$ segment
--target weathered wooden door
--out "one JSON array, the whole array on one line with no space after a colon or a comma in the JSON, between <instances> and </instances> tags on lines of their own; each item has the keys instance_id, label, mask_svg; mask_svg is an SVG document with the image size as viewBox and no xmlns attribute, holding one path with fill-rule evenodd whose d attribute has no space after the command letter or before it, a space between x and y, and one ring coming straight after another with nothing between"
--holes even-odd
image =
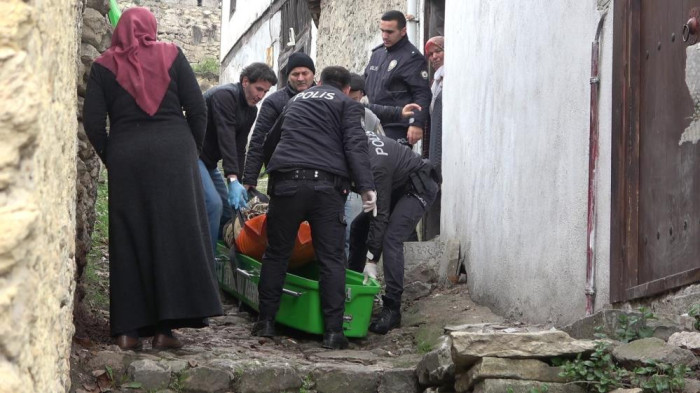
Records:
<instances>
[{"instance_id":1,"label":"weathered wooden door","mask_svg":"<svg viewBox=\"0 0 700 393\"><path fill-rule=\"evenodd\" d=\"M613 140L611 272L611 301L615 302L648 296L700 280L700 144L685 140L684 133L694 119L700 118L700 106L696 107L686 84L686 48L699 38L691 36L688 42L683 41L683 27L694 7L700 7L700 0L617 0L614 5L613 60Z\"/></svg>"}]
</instances>

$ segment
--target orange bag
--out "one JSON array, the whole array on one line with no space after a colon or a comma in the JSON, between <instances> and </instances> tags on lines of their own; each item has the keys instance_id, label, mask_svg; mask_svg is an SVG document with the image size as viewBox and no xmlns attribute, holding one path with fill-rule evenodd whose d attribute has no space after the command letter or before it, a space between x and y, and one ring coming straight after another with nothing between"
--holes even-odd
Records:
<instances>
[{"instance_id":1,"label":"orange bag","mask_svg":"<svg viewBox=\"0 0 700 393\"><path fill-rule=\"evenodd\" d=\"M241 253L262 262L262 257L267 245L266 218L266 214L262 214L246 221L241 231L235 239L236 249ZM310 226L308 222L304 221L300 225L295 242L294 248L289 262L288 269L294 269L302 266L314 260L315 256L312 242Z\"/></svg>"}]
</instances>

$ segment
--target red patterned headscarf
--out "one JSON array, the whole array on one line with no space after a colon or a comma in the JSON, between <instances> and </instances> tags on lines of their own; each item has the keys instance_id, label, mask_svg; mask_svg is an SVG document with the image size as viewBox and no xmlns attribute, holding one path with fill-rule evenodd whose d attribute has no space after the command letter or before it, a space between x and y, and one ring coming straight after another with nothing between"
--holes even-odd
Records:
<instances>
[{"instance_id":1,"label":"red patterned headscarf","mask_svg":"<svg viewBox=\"0 0 700 393\"><path fill-rule=\"evenodd\" d=\"M158 110L168 88L170 81L169 70L179 51L175 45L156 41L157 29L157 23L155 17L148 9L140 7L126 9L121 16L112 37L111 46L95 61L115 73L117 83L133 97L140 108L152 117Z\"/></svg>"},{"instance_id":2,"label":"red patterned headscarf","mask_svg":"<svg viewBox=\"0 0 700 393\"><path fill-rule=\"evenodd\" d=\"M444 51L444 37L442 36L434 36L427 41L425 45L425 49L424 54L428 55L433 47L436 47Z\"/></svg>"}]
</instances>

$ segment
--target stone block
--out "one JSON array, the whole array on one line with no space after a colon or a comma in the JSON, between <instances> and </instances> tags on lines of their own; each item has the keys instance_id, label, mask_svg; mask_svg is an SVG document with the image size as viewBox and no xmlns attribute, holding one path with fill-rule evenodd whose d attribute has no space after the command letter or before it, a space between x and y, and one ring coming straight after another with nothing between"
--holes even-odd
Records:
<instances>
[{"instance_id":1,"label":"stone block","mask_svg":"<svg viewBox=\"0 0 700 393\"><path fill-rule=\"evenodd\" d=\"M680 364L684 364L690 366L697 364L695 357L691 351L683 349L667 344L663 340L656 338L645 338L620 345L613 349L612 354L621 364L627 368L632 368L643 365L645 361L654 360L675 365Z\"/></svg>"},{"instance_id":2,"label":"stone block","mask_svg":"<svg viewBox=\"0 0 700 393\"><path fill-rule=\"evenodd\" d=\"M456 376L455 389L458 392L467 392L471 389L473 385L485 379L511 379L550 382L565 383L566 379L559 376L560 368L556 367L552 367L543 361L532 359L518 359L496 358L486 357L477 362L468 372L460 374Z\"/></svg>"},{"instance_id":3,"label":"stone block","mask_svg":"<svg viewBox=\"0 0 700 393\"><path fill-rule=\"evenodd\" d=\"M346 366L348 367L337 368L326 367L318 368L312 372L312 378L315 382L315 390L319 393L335 393L342 392L365 393L376 393L378 388L380 376L380 370L363 366Z\"/></svg>"},{"instance_id":4,"label":"stone block","mask_svg":"<svg viewBox=\"0 0 700 393\"><path fill-rule=\"evenodd\" d=\"M120 375L126 370L126 363L131 359L126 354L122 352L100 351L88 361L88 368L93 370L100 369L104 369L109 366L115 376Z\"/></svg>"},{"instance_id":5,"label":"stone block","mask_svg":"<svg viewBox=\"0 0 700 393\"><path fill-rule=\"evenodd\" d=\"M110 1L108 0L86 0L85 7L94 9L98 12L103 15L105 15L109 12L110 8Z\"/></svg>"},{"instance_id":6,"label":"stone block","mask_svg":"<svg viewBox=\"0 0 700 393\"><path fill-rule=\"evenodd\" d=\"M683 393L700 393L700 380L686 378L685 381L685 386L682 392Z\"/></svg>"},{"instance_id":7,"label":"stone block","mask_svg":"<svg viewBox=\"0 0 700 393\"><path fill-rule=\"evenodd\" d=\"M263 393L272 392L295 391L302 387L303 383L302 379L294 368L286 365L257 365L245 368L240 374L236 382L237 392L244 393Z\"/></svg>"},{"instance_id":8,"label":"stone block","mask_svg":"<svg viewBox=\"0 0 700 393\"><path fill-rule=\"evenodd\" d=\"M181 380L186 391L191 392L223 392L229 389L233 377L229 371L207 366L203 366L186 370L182 373Z\"/></svg>"},{"instance_id":9,"label":"stone block","mask_svg":"<svg viewBox=\"0 0 700 393\"><path fill-rule=\"evenodd\" d=\"M551 383L546 383L534 381L527 381L508 379L486 379L477 384L473 392L476 393L503 393L507 392L514 393L529 393L535 389L542 389L546 384L547 388L547 393L585 393L585 389L579 386L571 384Z\"/></svg>"},{"instance_id":10,"label":"stone block","mask_svg":"<svg viewBox=\"0 0 700 393\"><path fill-rule=\"evenodd\" d=\"M668 341L668 344L674 346L692 351L696 355L700 355L700 332L679 332L672 334Z\"/></svg>"},{"instance_id":11,"label":"stone block","mask_svg":"<svg viewBox=\"0 0 700 393\"><path fill-rule=\"evenodd\" d=\"M609 392L612 393L642 393L643 391L643 390L639 388L635 388L627 389L619 388Z\"/></svg>"},{"instance_id":12,"label":"stone block","mask_svg":"<svg viewBox=\"0 0 700 393\"><path fill-rule=\"evenodd\" d=\"M171 377L171 370L164 365L160 364L153 360L149 359L133 361L128 368L128 376L132 381L140 383L144 389L156 389L168 387Z\"/></svg>"},{"instance_id":13,"label":"stone block","mask_svg":"<svg viewBox=\"0 0 700 393\"><path fill-rule=\"evenodd\" d=\"M414 369L406 368L408 369L400 369L386 370L380 378L378 393L392 393L396 392L407 393L417 393L421 392Z\"/></svg>"},{"instance_id":14,"label":"stone block","mask_svg":"<svg viewBox=\"0 0 700 393\"><path fill-rule=\"evenodd\" d=\"M628 311L607 309L599 311L592 315L581 319L561 329L573 337L580 339L595 339L594 334L599 332L605 334L612 339L617 338L616 330L620 326L618 318L622 315L641 317L641 313L634 311ZM646 325L654 330L653 336L661 339L666 340L674 333L683 330L683 325L677 321L669 317L659 315L657 320L647 320Z\"/></svg>"},{"instance_id":15,"label":"stone block","mask_svg":"<svg viewBox=\"0 0 700 393\"><path fill-rule=\"evenodd\" d=\"M502 332L488 332L484 333L472 332L451 332L452 342L452 358L456 366L456 371L463 371L484 357L531 358L545 358L594 351L595 342L587 340L575 340L564 332L556 330L547 330L549 331L508 333Z\"/></svg>"},{"instance_id":16,"label":"stone block","mask_svg":"<svg viewBox=\"0 0 700 393\"><path fill-rule=\"evenodd\" d=\"M420 361L416 367L416 374L421 385L438 386L452 382L455 377L455 371L451 353L452 341L451 336L442 336L437 344L437 348L424 356Z\"/></svg>"},{"instance_id":17,"label":"stone block","mask_svg":"<svg viewBox=\"0 0 700 393\"><path fill-rule=\"evenodd\" d=\"M428 296L432 292L433 286L428 283L419 282L415 281L405 285L404 290L402 297L403 301L407 302L411 302Z\"/></svg>"},{"instance_id":18,"label":"stone block","mask_svg":"<svg viewBox=\"0 0 700 393\"><path fill-rule=\"evenodd\" d=\"M83 19L82 42L86 43L93 46L101 53L107 49L111 43L111 28L105 16L96 10L91 8L86 8L83 14Z\"/></svg>"}]
</instances>

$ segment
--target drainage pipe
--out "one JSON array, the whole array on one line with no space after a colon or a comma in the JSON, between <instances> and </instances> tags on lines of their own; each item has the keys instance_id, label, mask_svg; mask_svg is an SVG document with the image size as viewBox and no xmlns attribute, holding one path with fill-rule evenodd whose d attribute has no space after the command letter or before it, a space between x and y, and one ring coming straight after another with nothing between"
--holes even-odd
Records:
<instances>
[{"instance_id":1,"label":"drainage pipe","mask_svg":"<svg viewBox=\"0 0 700 393\"><path fill-rule=\"evenodd\" d=\"M412 44L414 44L417 48L421 48L423 46L418 43L418 34L417 36L419 21L418 9L417 4L418 0L407 0L407 10L406 14L413 16L413 18L407 21L407 35Z\"/></svg>"},{"instance_id":2,"label":"drainage pipe","mask_svg":"<svg viewBox=\"0 0 700 393\"><path fill-rule=\"evenodd\" d=\"M599 46L600 36L604 22L607 13L603 13L600 18L597 28L595 39L592 44L591 76L590 81L591 88L590 95L590 120L589 143L589 169L588 192L587 237L587 255L585 292L586 298L586 316L591 315L594 310L594 304L596 292L595 283L595 269L596 265L595 256L596 249L595 245L597 176L597 168L599 152L599 91L600 87L599 66L600 49Z\"/></svg>"}]
</instances>

